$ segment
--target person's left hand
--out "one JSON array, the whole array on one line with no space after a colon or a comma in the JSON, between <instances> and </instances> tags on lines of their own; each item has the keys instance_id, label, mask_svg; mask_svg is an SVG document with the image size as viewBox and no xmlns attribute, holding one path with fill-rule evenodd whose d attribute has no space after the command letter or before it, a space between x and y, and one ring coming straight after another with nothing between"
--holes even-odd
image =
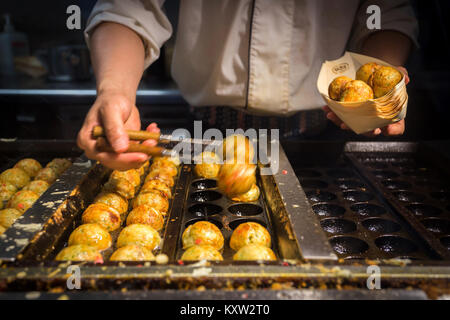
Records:
<instances>
[{"instance_id":1,"label":"person's left hand","mask_svg":"<svg viewBox=\"0 0 450 320\"><path fill-rule=\"evenodd\" d=\"M371 131L363 134L369 137L374 137L382 134L386 136L393 136L402 135L405 130L405 121L401 119L401 121L394 123L382 128L377 128ZM328 106L324 106L323 109L327 118L343 130L351 130ZM405 76L405 83L408 84L410 80L407 70L403 67L397 67Z\"/></svg>"}]
</instances>

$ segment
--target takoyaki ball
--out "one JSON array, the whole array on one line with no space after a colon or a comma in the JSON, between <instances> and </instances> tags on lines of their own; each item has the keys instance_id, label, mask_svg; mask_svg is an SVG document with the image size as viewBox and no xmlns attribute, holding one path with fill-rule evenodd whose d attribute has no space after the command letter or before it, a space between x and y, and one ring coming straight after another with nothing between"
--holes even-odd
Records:
<instances>
[{"instance_id":1,"label":"takoyaki ball","mask_svg":"<svg viewBox=\"0 0 450 320\"><path fill-rule=\"evenodd\" d=\"M4 227L5 228L9 228L22 214L22 212L16 209L12 208L5 208L7 209L0 210L0 225Z\"/></svg>"},{"instance_id":2,"label":"takoyaki ball","mask_svg":"<svg viewBox=\"0 0 450 320\"><path fill-rule=\"evenodd\" d=\"M110 259L112 261L150 261L155 260L155 257L151 251L144 247L136 245L127 245L117 249L111 256Z\"/></svg>"},{"instance_id":3,"label":"takoyaki ball","mask_svg":"<svg viewBox=\"0 0 450 320\"><path fill-rule=\"evenodd\" d=\"M244 194L236 196L237 197L232 198L233 201L240 202L253 202L258 200L260 195L260 191L259 187L255 184L254 184L249 191Z\"/></svg>"},{"instance_id":4,"label":"takoyaki ball","mask_svg":"<svg viewBox=\"0 0 450 320\"><path fill-rule=\"evenodd\" d=\"M143 224L133 224L126 227L121 231L117 240L117 248L123 247L129 245L136 245L144 247L148 249L148 250L152 250L159 245L161 240L160 236L156 230L150 226Z\"/></svg>"},{"instance_id":5,"label":"takoyaki ball","mask_svg":"<svg viewBox=\"0 0 450 320\"><path fill-rule=\"evenodd\" d=\"M144 224L149 225L158 231L162 229L164 224L164 218L162 213L155 208L147 205L140 205L133 209L129 214L126 221L127 225L136 224Z\"/></svg>"},{"instance_id":6,"label":"takoyaki ball","mask_svg":"<svg viewBox=\"0 0 450 320\"><path fill-rule=\"evenodd\" d=\"M183 233L182 236L183 249L186 249L192 246L197 245L209 245L213 246L217 250L222 250L224 243L224 239L222 234L218 227L212 223L205 221L200 221L188 226Z\"/></svg>"},{"instance_id":7,"label":"takoyaki ball","mask_svg":"<svg viewBox=\"0 0 450 320\"><path fill-rule=\"evenodd\" d=\"M17 189L21 189L22 188L30 182L30 177L23 169L17 168L12 168L6 170L0 174L0 181L3 182L8 182L14 185Z\"/></svg>"},{"instance_id":8,"label":"takoyaki ball","mask_svg":"<svg viewBox=\"0 0 450 320\"><path fill-rule=\"evenodd\" d=\"M340 98L344 87L348 82L352 81L352 79L348 77L344 76L342 76L335 78L330 84L328 90L328 92L330 99L338 101Z\"/></svg>"},{"instance_id":9,"label":"takoyaki ball","mask_svg":"<svg viewBox=\"0 0 450 320\"><path fill-rule=\"evenodd\" d=\"M136 188L132 183L127 180L123 178L118 178L110 177L108 181L104 186L104 191L113 192L117 193L118 194L126 199L131 199L135 196Z\"/></svg>"},{"instance_id":10,"label":"takoyaki ball","mask_svg":"<svg viewBox=\"0 0 450 320\"><path fill-rule=\"evenodd\" d=\"M69 238L68 245L70 246L80 244L82 244L97 248L99 251L104 250L110 247L112 243L112 239L110 234L101 226L99 224L91 223L83 224L76 228L71 234Z\"/></svg>"},{"instance_id":11,"label":"takoyaki ball","mask_svg":"<svg viewBox=\"0 0 450 320\"><path fill-rule=\"evenodd\" d=\"M55 158L46 165L47 168L51 168L56 172L58 176L61 174L72 165L72 162L70 160L63 158Z\"/></svg>"},{"instance_id":12,"label":"takoyaki ball","mask_svg":"<svg viewBox=\"0 0 450 320\"><path fill-rule=\"evenodd\" d=\"M43 180L33 180L22 189L23 190L27 190L32 191L39 195L40 196L50 187L49 183Z\"/></svg>"},{"instance_id":13,"label":"takoyaki ball","mask_svg":"<svg viewBox=\"0 0 450 320\"><path fill-rule=\"evenodd\" d=\"M0 202L1 202L7 201L12 198L17 191L17 189L12 183L5 181L0 181Z\"/></svg>"},{"instance_id":14,"label":"takoyaki ball","mask_svg":"<svg viewBox=\"0 0 450 320\"><path fill-rule=\"evenodd\" d=\"M166 183L169 187L173 187L174 184L174 180L173 176L172 176L162 168L158 168L160 169L155 169L151 171L150 172L147 176L145 180L145 182L155 179L160 180Z\"/></svg>"},{"instance_id":15,"label":"takoyaki ball","mask_svg":"<svg viewBox=\"0 0 450 320\"><path fill-rule=\"evenodd\" d=\"M87 209L83 212L82 216L82 220L83 224L90 223L96 223L103 227L109 232L116 230L120 227L121 222L121 218L119 212L115 209L109 206L102 203L95 203L90 205L89 205Z\"/></svg>"},{"instance_id":16,"label":"takoyaki ball","mask_svg":"<svg viewBox=\"0 0 450 320\"><path fill-rule=\"evenodd\" d=\"M160 162L170 162L176 166L177 167L179 167L181 163L180 159L177 157L155 157L151 159L153 164Z\"/></svg>"},{"instance_id":17,"label":"takoyaki ball","mask_svg":"<svg viewBox=\"0 0 450 320\"><path fill-rule=\"evenodd\" d=\"M247 193L256 182L256 178L255 174L256 170L256 166L251 164L244 164L240 163L230 164L226 163L221 166L218 177L218 189L222 192L230 198L231 198Z\"/></svg>"},{"instance_id":18,"label":"takoyaki ball","mask_svg":"<svg viewBox=\"0 0 450 320\"><path fill-rule=\"evenodd\" d=\"M141 205L147 205L156 209L162 213L165 214L167 213L169 206L169 202L167 198L163 195L163 193L157 190L155 190L148 192L144 193L140 193L134 200L133 198L132 204L133 208L135 208Z\"/></svg>"},{"instance_id":19,"label":"takoyaki ball","mask_svg":"<svg viewBox=\"0 0 450 320\"><path fill-rule=\"evenodd\" d=\"M172 162L168 161L158 161L160 162L153 163L150 167L150 172L154 170L158 170L158 169L165 172L172 177L176 176L178 172L178 168Z\"/></svg>"},{"instance_id":20,"label":"takoyaki ball","mask_svg":"<svg viewBox=\"0 0 450 320\"><path fill-rule=\"evenodd\" d=\"M58 177L58 175L56 171L53 168L48 167L41 169L37 174L34 180L42 180L47 182L50 184L54 183Z\"/></svg>"},{"instance_id":21,"label":"takoyaki ball","mask_svg":"<svg viewBox=\"0 0 450 320\"><path fill-rule=\"evenodd\" d=\"M69 246L60 251L54 260L61 261L93 261L97 262L103 261L103 258L100 252L97 248L82 244L76 244L78 245Z\"/></svg>"},{"instance_id":22,"label":"takoyaki ball","mask_svg":"<svg viewBox=\"0 0 450 320\"><path fill-rule=\"evenodd\" d=\"M253 163L254 155L255 154L253 145L245 135L235 134L227 137L223 140L222 150L223 154L223 163Z\"/></svg>"},{"instance_id":23,"label":"takoyaki ball","mask_svg":"<svg viewBox=\"0 0 450 320\"><path fill-rule=\"evenodd\" d=\"M194 170L195 174L200 177L212 179L217 177L220 169L220 163L219 165L220 159L216 154L212 152L202 152L195 160L196 164Z\"/></svg>"},{"instance_id":24,"label":"takoyaki ball","mask_svg":"<svg viewBox=\"0 0 450 320\"><path fill-rule=\"evenodd\" d=\"M402 75L399 71L392 67L387 66L383 66L374 72L372 76L369 81L373 89L374 95L376 99L383 96L390 92L402 79Z\"/></svg>"},{"instance_id":25,"label":"takoyaki ball","mask_svg":"<svg viewBox=\"0 0 450 320\"><path fill-rule=\"evenodd\" d=\"M142 187L140 191L142 193L150 192L153 190L157 190L163 193L168 199L172 198L172 193L171 189L166 183L161 180L155 179L151 180L147 180Z\"/></svg>"},{"instance_id":26,"label":"takoyaki ball","mask_svg":"<svg viewBox=\"0 0 450 320\"><path fill-rule=\"evenodd\" d=\"M7 207L10 208L14 208L22 212L23 213L27 210L39 199L39 195L32 191L27 190L23 190L18 192L8 201Z\"/></svg>"},{"instance_id":27,"label":"takoyaki ball","mask_svg":"<svg viewBox=\"0 0 450 320\"><path fill-rule=\"evenodd\" d=\"M0 226L0 235L2 235L6 230L6 228L1 225Z\"/></svg>"},{"instance_id":28,"label":"takoyaki ball","mask_svg":"<svg viewBox=\"0 0 450 320\"><path fill-rule=\"evenodd\" d=\"M374 94L372 88L367 84L363 81L359 80L354 80L347 83L344 87L339 101L344 102L363 102L374 98Z\"/></svg>"},{"instance_id":29,"label":"takoyaki ball","mask_svg":"<svg viewBox=\"0 0 450 320\"><path fill-rule=\"evenodd\" d=\"M365 82L369 84L368 80L373 73L380 68L382 66L374 62L371 63L368 63L361 66L356 73L356 80L360 80Z\"/></svg>"},{"instance_id":30,"label":"takoyaki ball","mask_svg":"<svg viewBox=\"0 0 450 320\"><path fill-rule=\"evenodd\" d=\"M124 171L114 170L111 174L110 179L118 179L122 178L128 181L136 188L139 186L141 181L139 172L135 169L131 169L129 170Z\"/></svg>"},{"instance_id":31,"label":"takoyaki ball","mask_svg":"<svg viewBox=\"0 0 450 320\"><path fill-rule=\"evenodd\" d=\"M189 261L207 260L212 261L222 261L223 259L221 253L212 246L208 245L196 245L189 247L183 254L180 260Z\"/></svg>"},{"instance_id":32,"label":"takoyaki ball","mask_svg":"<svg viewBox=\"0 0 450 320\"><path fill-rule=\"evenodd\" d=\"M269 248L262 245L250 244L239 249L233 256L233 260L240 261L257 261L255 260L264 261L273 261L277 259L273 251Z\"/></svg>"},{"instance_id":33,"label":"takoyaki ball","mask_svg":"<svg viewBox=\"0 0 450 320\"><path fill-rule=\"evenodd\" d=\"M230 239L230 247L234 250L238 250L243 247L250 244L254 244L263 245L267 247L271 247L271 237L268 231L264 227L257 223L253 222L248 222L244 223L241 223L234 231Z\"/></svg>"},{"instance_id":34,"label":"takoyaki ball","mask_svg":"<svg viewBox=\"0 0 450 320\"><path fill-rule=\"evenodd\" d=\"M15 168L19 168L23 170L33 179L42 168L41 164L40 164L37 160L29 158L25 158L27 159L23 159L16 163Z\"/></svg>"},{"instance_id":35,"label":"takoyaki ball","mask_svg":"<svg viewBox=\"0 0 450 320\"><path fill-rule=\"evenodd\" d=\"M125 215L128 209L128 201L118 194L113 192L102 192L94 199L94 203L102 203L117 210L121 216Z\"/></svg>"}]
</instances>

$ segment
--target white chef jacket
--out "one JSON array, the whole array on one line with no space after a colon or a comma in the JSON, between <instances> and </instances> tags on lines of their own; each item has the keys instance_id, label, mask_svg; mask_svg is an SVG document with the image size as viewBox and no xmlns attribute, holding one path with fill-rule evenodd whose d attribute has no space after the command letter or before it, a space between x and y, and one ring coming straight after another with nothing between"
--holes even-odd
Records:
<instances>
[{"instance_id":1,"label":"white chef jacket","mask_svg":"<svg viewBox=\"0 0 450 320\"><path fill-rule=\"evenodd\" d=\"M366 12L368 5L378 5L381 9L381 30L395 30L409 36L417 46L417 23L410 5L407 0L203 0L180 0L179 19L171 70L172 75L185 99L193 106L229 106L257 114L289 115L302 110L319 109L324 103L315 86L321 65L326 60L338 59L346 50L359 51L365 39L374 31L367 28L366 22L369 16ZM172 36L172 27L162 8L164 0L99 0L90 15L85 33L86 40L89 46L90 32L101 22L108 21L123 24L139 34L146 47L145 63L147 67L159 57L161 45Z\"/></svg>"}]
</instances>

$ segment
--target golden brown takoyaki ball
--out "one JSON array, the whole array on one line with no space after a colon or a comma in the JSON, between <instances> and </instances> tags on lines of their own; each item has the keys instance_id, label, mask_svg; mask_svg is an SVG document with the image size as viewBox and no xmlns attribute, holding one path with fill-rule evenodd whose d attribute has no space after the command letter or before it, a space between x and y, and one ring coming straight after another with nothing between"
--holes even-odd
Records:
<instances>
[{"instance_id":1,"label":"golden brown takoyaki ball","mask_svg":"<svg viewBox=\"0 0 450 320\"><path fill-rule=\"evenodd\" d=\"M241 248L233 257L233 260L240 261L253 261L257 260L266 261L272 261L277 259L273 251L269 248L265 246L261 245L250 244Z\"/></svg>"},{"instance_id":2,"label":"golden brown takoyaki ball","mask_svg":"<svg viewBox=\"0 0 450 320\"><path fill-rule=\"evenodd\" d=\"M128 181L136 188L139 186L141 181L139 172L135 169L129 169L131 170L122 171L114 170L111 174L110 179L118 179L122 178L127 180Z\"/></svg>"},{"instance_id":3,"label":"golden brown takoyaki ball","mask_svg":"<svg viewBox=\"0 0 450 320\"><path fill-rule=\"evenodd\" d=\"M144 193L140 193L134 200L133 198L132 204L133 208L135 208L141 205L147 205L156 209L162 213L164 214L167 213L169 206L169 202L167 198L160 192L156 190L155 190L148 192Z\"/></svg>"},{"instance_id":4,"label":"golden brown takoyaki ball","mask_svg":"<svg viewBox=\"0 0 450 320\"><path fill-rule=\"evenodd\" d=\"M155 169L151 171L150 171L145 180L145 182L156 179L165 182L169 187L173 187L174 183L174 179L170 174L166 172L162 169Z\"/></svg>"},{"instance_id":5,"label":"golden brown takoyaki ball","mask_svg":"<svg viewBox=\"0 0 450 320\"><path fill-rule=\"evenodd\" d=\"M377 70L373 73L373 77L370 79L370 83L372 86L375 98L378 98L383 96L390 92L402 79L402 75L399 71L392 67L384 66Z\"/></svg>"},{"instance_id":6,"label":"golden brown takoyaki ball","mask_svg":"<svg viewBox=\"0 0 450 320\"><path fill-rule=\"evenodd\" d=\"M234 250L238 250L243 247L249 244L254 244L263 245L267 247L271 247L271 237L268 231L261 225L257 223L253 222L248 222L244 223L241 223L234 231L230 239L230 247Z\"/></svg>"},{"instance_id":7,"label":"golden brown takoyaki ball","mask_svg":"<svg viewBox=\"0 0 450 320\"><path fill-rule=\"evenodd\" d=\"M7 207L10 208L14 208L22 212L23 213L27 210L39 199L39 195L32 191L27 190L23 190L18 192L8 201Z\"/></svg>"},{"instance_id":8,"label":"golden brown takoyaki ball","mask_svg":"<svg viewBox=\"0 0 450 320\"><path fill-rule=\"evenodd\" d=\"M232 198L233 201L242 202L253 202L258 200L260 195L260 191L259 187L255 184L254 184L249 191L244 194L236 196L237 197Z\"/></svg>"},{"instance_id":9,"label":"golden brown takoyaki ball","mask_svg":"<svg viewBox=\"0 0 450 320\"><path fill-rule=\"evenodd\" d=\"M17 189L12 183L4 181L0 181L0 202L8 201L8 200L12 198L17 191Z\"/></svg>"},{"instance_id":10,"label":"golden brown takoyaki ball","mask_svg":"<svg viewBox=\"0 0 450 320\"><path fill-rule=\"evenodd\" d=\"M127 180L123 178L118 178L110 177L108 181L104 186L104 191L110 192L114 192L118 194L126 199L131 199L135 196L136 188L132 183Z\"/></svg>"},{"instance_id":11,"label":"golden brown takoyaki ball","mask_svg":"<svg viewBox=\"0 0 450 320\"><path fill-rule=\"evenodd\" d=\"M345 85L353 79L350 78L345 76L341 76L336 78L330 83L328 90L328 92L330 99L334 100L339 101L342 92Z\"/></svg>"},{"instance_id":12,"label":"golden brown takoyaki ball","mask_svg":"<svg viewBox=\"0 0 450 320\"><path fill-rule=\"evenodd\" d=\"M40 164L37 160L29 158L25 158L27 159L23 159L16 163L15 168L19 168L23 170L33 179L42 168L41 164Z\"/></svg>"},{"instance_id":13,"label":"golden brown takoyaki ball","mask_svg":"<svg viewBox=\"0 0 450 320\"><path fill-rule=\"evenodd\" d=\"M72 163L70 160L63 158L55 158L46 165L47 168L51 168L55 171L58 176L62 174L64 171L70 167L71 167Z\"/></svg>"},{"instance_id":14,"label":"golden brown takoyaki ball","mask_svg":"<svg viewBox=\"0 0 450 320\"><path fill-rule=\"evenodd\" d=\"M382 66L374 62L371 63L368 63L361 66L356 73L356 80L360 80L365 82L365 83L369 84L368 80L373 73L380 68Z\"/></svg>"},{"instance_id":15,"label":"golden brown takoyaki ball","mask_svg":"<svg viewBox=\"0 0 450 320\"><path fill-rule=\"evenodd\" d=\"M163 193L168 199L172 198L172 193L171 189L166 183L161 180L155 179L151 180L147 180L142 187L139 193L143 193L150 192L153 190L157 190Z\"/></svg>"},{"instance_id":16,"label":"golden brown takoyaki ball","mask_svg":"<svg viewBox=\"0 0 450 320\"><path fill-rule=\"evenodd\" d=\"M221 167L218 177L218 189L230 198L232 198L245 193L249 191L256 182L256 178L255 174L256 170L256 166L252 164L240 164L238 163L232 164L225 163Z\"/></svg>"},{"instance_id":17,"label":"golden brown takoyaki ball","mask_svg":"<svg viewBox=\"0 0 450 320\"><path fill-rule=\"evenodd\" d=\"M212 223L207 221L200 221L188 226L183 233L182 236L183 249L186 249L192 246L197 245L209 245L213 246L217 250L222 249L224 244L224 239L222 234L218 227Z\"/></svg>"},{"instance_id":18,"label":"golden brown takoyaki ball","mask_svg":"<svg viewBox=\"0 0 450 320\"><path fill-rule=\"evenodd\" d=\"M153 207L146 205L141 205L134 208L129 214L126 221L127 225L136 224L144 224L149 225L158 231L162 229L164 224L164 218L162 213Z\"/></svg>"},{"instance_id":19,"label":"golden brown takoyaki ball","mask_svg":"<svg viewBox=\"0 0 450 320\"><path fill-rule=\"evenodd\" d=\"M347 83L344 87L339 101L344 102L363 102L374 98L373 90L369 85L364 82L360 80L354 80Z\"/></svg>"},{"instance_id":20,"label":"golden brown takoyaki ball","mask_svg":"<svg viewBox=\"0 0 450 320\"><path fill-rule=\"evenodd\" d=\"M117 210L121 216L125 215L128 209L128 201L118 194L113 192L102 192L94 199L94 203L102 203L111 207Z\"/></svg>"},{"instance_id":21,"label":"golden brown takoyaki ball","mask_svg":"<svg viewBox=\"0 0 450 320\"><path fill-rule=\"evenodd\" d=\"M243 135L238 134L234 134L226 137L223 141L222 147L223 157L223 162L226 163L253 163L255 151L253 145L248 138Z\"/></svg>"},{"instance_id":22,"label":"golden brown takoyaki ball","mask_svg":"<svg viewBox=\"0 0 450 320\"><path fill-rule=\"evenodd\" d=\"M212 246L208 245L196 245L189 247L183 254L180 260L189 261L207 260L212 261L222 261L223 259L221 253Z\"/></svg>"},{"instance_id":23,"label":"golden brown takoyaki ball","mask_svg":"<svg viewBox=\"0 0 450 320\"><path fill-rule=\"evenodd\" d=\"M152 163L165 162L169 162L173 163L176 167L179 167L181 163L180 159L177 157L153 157L152 159Z\"/></svg>"},{"instance_id":24,"label":"golden brown takoyaki ball","mask_svg":"<svg viewBox=\"0 0 450 320\"><path fill-rule=\"evenodd\" d=\"M220 158L213 152L203 152L194 159L196 164L194 170L197 176L205 178L217 178L220 168Z\"/></svg>"},{"instance_id":25,"label":"golden brown takoyaki ball","mask_svg":"<svg viewBox=\"0 0 450 320\"><path fill-rule=\"evenodd\" d=\"M17 189L21 189L22 188L30 182L30 176L23 170L19 168L12 168L6 170L0 174L0 181L3 182L8 182L14 185Z\"/></svg>"},{"instance_id":26,"label":"golden brown takoyaki ball","mask_svg":"<svg viewBox=\"0 0 450 320\"><path fill-rule=\"evenodd\" d=\"M1 225L0 226L0 235L2 235L6 230L6 228Z\"/></svg>"},{"instance_id":27,"label":"golden brown takoyaki ball","mask_svg":"<svg viewBox=\"0 0 450 320\"><path fill-rule=\"evenodd\" d=\"M159 245L161 240L160 236L156 230L149 225L141 224L133 224L124 228L120 233L116 244L118 248L128 245L136 245L144 247L148 249L148 250L152 250Z\"/></svg>"},{"instance_id":28,"label":"golden brown takoyaki ball","mask_svg":"<svg viewBox=\"0 0 450 320\"><path fill-rule=\"evenodd\" d=\"M68 241L69 246L80 244L82 244L97 248L99 251L104 250L110 247L112 243L112 239L110 234L101 226L99 224L91 223L83 224L76 228L71 234Z\"/></svg>"},{"instance_id":29,"label":"golden brown takoyaki ball","mask_svg":"<svg viewBox=\"0 0 450 320\"><path fill-rule=\"evenodd\" d=\"M49 183L43 180L33 180L22 189L23 190L27 190L32 191L39 195L40 196L50 187Z\"/></svg>"},{"instance_id":30,"label":"golden brown takoyaki ball","mask_svg":"<svg viewBox=\"0 0 450 320\"><path fill-rule=\"evenodd\" d=\"M84 224L89 223L96 223L100 225L104 228L109 232L113 231L119 228L121 223L121 218L119 212L115 209L109 206L102 203L96 203L89 205L87 209L83 212L82 217L82 221Z\"/></svg>"},{"instance_id":31,"label":"golden brown takoyaki ball","mask_svg":"<svg viewBox=\"0 0 450 320\"><path fill-rule=\"evenodd\" d=\"M152 163L152 165L150 167L150 172L154 170L160 170L165 172L172 177L176 176L178 173L178 169L176 165L169 161L158 161L160 162Z\"/></svg>"},{"instance_id":32,"label":"golden brown takoyaki ball","mask_svg":"<svg viewBox=\"0 0 450 320\"><path fill-rule=\"evenodd\" d=\"M37 174L34 180L42 180L48 182L49 184L53 184L56 180L58 178L58 174L57 173L53 168L48 167L41 169Z\"/></svg>"},{"instance_id":33,"label":"golden brown takoyaki ball","mask_svg":"<svg viewBox=\"0 0 450 320\"><path fill-rule=\"evenodd\" d=\"M7 209L0 210L0 225L4 227L5 228L9 228L22 214L22 212L16 209L12 208L5 208Z\"/></svg>"},{"instance_id":34,"label":"golden brown takoyaki ball","mask_svg":"<svg viewBox=\"0 0 450 320\"><path fill-rule=\"evenodd\" d=\"M111 256L110 259L112 261L151 261L155 260L155 257L151 251L144 247L136 245L127 245L117 249Z\"/></svg>"},{"instance_id":35,"label":"golden brown takoyaki ball","mask_svg":"<svg viewBox=\"0 0 450 320\"><path fill-rule=\"evenodd\" d=\"M82 244L77 245L69 246L60 251L54 260L61 261L88 261L103 262L103 258L99 250L94 247Z\"/></svg>"}]
</instances>

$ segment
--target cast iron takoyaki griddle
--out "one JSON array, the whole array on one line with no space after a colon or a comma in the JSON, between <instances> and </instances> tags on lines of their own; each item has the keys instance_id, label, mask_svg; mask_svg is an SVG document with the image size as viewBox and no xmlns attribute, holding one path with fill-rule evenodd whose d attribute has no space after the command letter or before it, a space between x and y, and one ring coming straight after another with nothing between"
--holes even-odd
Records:
<instances>
[{"instance_id":1,"label":"cast iron takoyaki griddle","mask_svg":"<svg viewBox=\"0 0 450 320\"><path fill-rule=\"evenodd\" d=\"M330 244L338 256L347 260L362 259L376 259L407 258L413 260L428 260L433 258L433 252L429 251L421 240L410 230L409 226L392 211L378 195L346 161L341 158L334 165L297 167L296 173L314 211L320 220L320 224L328 236Z\"/></svg>"},{"instance_id":2,"label":"cast iron takoyaki griddle","mask_svg":"<svg viewBox=\"0 0 450 320\"><path fill-rule=\"evenodd\" d=\"M232 201L219 191L217 187L217 180L213 179L206 179L196 176L192 169L190 171L187 179L186 188L187 188L186 201L181 222L181 226L177 244L176 259L180 259L184 251L182 247L182 235L185 229L190 225L199 221L208 221L216 225L220 230L224 238L224 247L221 253L225 262L231 262L236 251L232 250L229 245L230 238L234 230L240 224L246 222L255 222L260 224L267 229L271 236L272 240L272 249L279 259L280 257L276 245L276 238L273 232L265 205L262 191L258 201L245 203ZM260 186L259 179L257 179L259 187Z\"/></svg>"},{"instance_id":3,"label":"cast iron takoyaki griddle","mask_svg":"<svg viewBox=\"0 0 450 320\"><path fill-rule=\"evenodd\" d=\"M361 166L364 172L382 191L397 210L404 215L413 226L420 231L421 235L428 238L429 242L441 252L444 257L450 257L450 183L449 177L444 170L439 169L430 162L419 158L413 153L394 154L390 153L371 153L367 154L355 153L354 158Z\"/></svg>"}]
</instances>

